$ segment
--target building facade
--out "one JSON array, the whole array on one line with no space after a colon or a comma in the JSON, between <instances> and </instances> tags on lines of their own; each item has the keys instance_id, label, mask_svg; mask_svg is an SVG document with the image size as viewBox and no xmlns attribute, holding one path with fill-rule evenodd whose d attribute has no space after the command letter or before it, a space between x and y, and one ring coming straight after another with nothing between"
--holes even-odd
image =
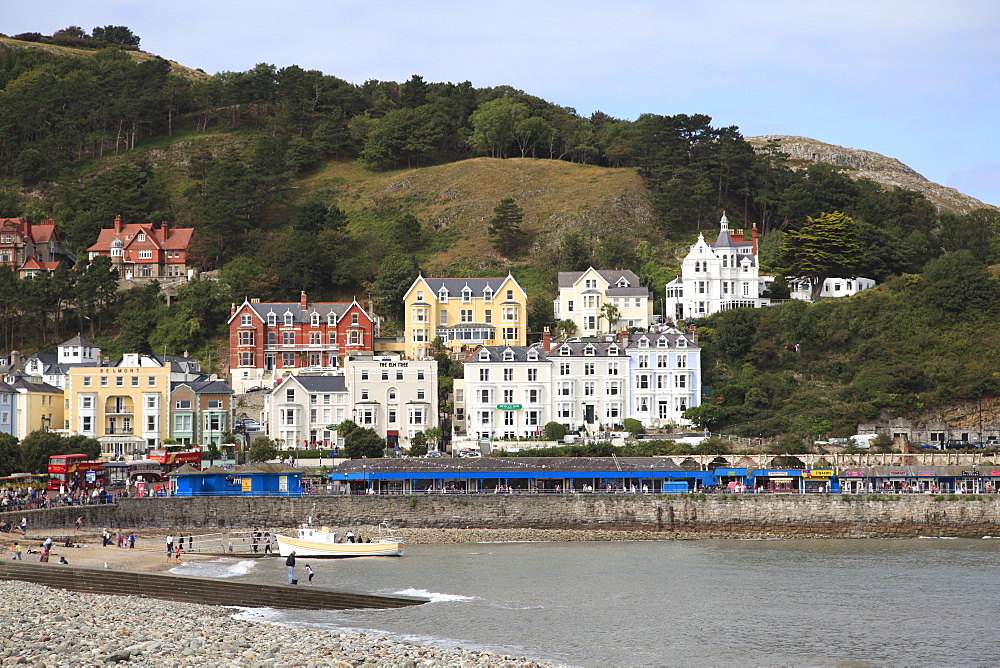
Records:
<instances>
[{"instance_id":1,"label":"building facade","mask_svg":"<svg viewBox=\"0 0 1000 668\"><path fill-rule=\"evenodd\" d=\"M120 277L127 280L147 280L169 278L188 278L187 254L194 228L174 228L165 220L158 228L148 223L125 223L119 214L110 229L102 229L97 240L88 250L90 261L99 256L109 257Z\"/></svg>"},{"instance_id":2,"label":"building facade","mask_svg":"<svg viewBox=\"0 0 1000 668\"><path fill-rule=\"evenodd\" d=\"M52 273L60 264L65 262L72 266L75 260L72 254L62 248L55 220L46 220L37 225L19 218L0 218L0 266L7 266L22 278L35 276L41 273Z\"/></svg>"},{"instance_id":3,"label":"building facade","mask_svg":"<svg viewBox=\"0 0 1000 668\"><path fill-rule=\"evenodd\" d=\"M638 420L647 428L687 426L692 423L682 416L687 409L700 405L701 391L701 351L697 344L696 334L682 333L672 328L660 333L639 333L622 336L629 359L628 382L630 388L627 407L627 416Z\"/></svg>"},{"instance_id":4,"label":"building facade","mask_svg":"<svg viewBox=\"0 0 1000 668\"><path fill-rule=\"evenodd\" d=\"M263 427L269 437L275 440L280 448L307 447L340 447L342 439L338 440L337 428L340 423L351 417L348 391L343 373L320 375L290 375L283 377L278 386L266 395L262 413Z\"/></svg>"},{"instance_id":5,"label":"building facade","mask_svg":"<svg viewBox=\"0 0 1000 668\"><path fill-rule=\"evenodd\" d=\"M233 307L229 321L229 362L231 385L238 393L253 387L271 388L285 376L303 373L329 373L339 368L346 356L372 355L378 330L378 318L364 309L357 301L310 303L304 290L298 302L261 302L255 299Z\"/></svg>"},{"instance_id":6,"label":"building facade","mask_svg":"<svg viewBox=\"0 0 1000 668\"><path fill-rule=\"evenodd\" d=\"M527 295L511 274L502 278L426 278L419 275L404 296L404 310L405 329L404 354L408 359L417 360L429 357L433 341L439 337L446 348L455 352L470 351L481 344L492 345L524 346L527 340Z\"/></svg>"},{"instance_id":7,"label":"building facade","mask_svg":"<svg viewBox=\"0 0 1000 668\"><path fill-rule=\"evenodd\" d=\"M706 242L703 234L699 234L698 240L690 249L682 264L682 274L666 285L664 316L667 321L679 321L691 318L705 317L714 313L735 308L767 306L768 301L759 297L762 289L759 273L757 235L756 226L751 230L751 237L748 241L741 229L730 232L728 218L723 214L720 223L720 231L716 242Z\"/></svg>"},{"instance_id":8,"label":"building facade","mask_svg":"<svg viewBox=\"0 0 1000 668\"><path fill-rule=\"evenodd\" d=\"M576 333L580 336L594 336L601 332L613 331L622 328L648 328L653 314L653 303L651 291L641 286L638 276L628 270L597 270L592 267L583 272L558 272L559 297L554 301L554 316L557 321L572 320L576 326ZM618 316L615 322L607 323L605 307L609 303L617 310Z\"/></svg>"},{"instance_id":9,"label":"building facade","mask_svg":"<svg viewBox=\"0 0 1000 668\"><path fill-rule=\"evenodd\" d=\"M163 438L169 433L169 404L172 374L171 363L152 356L129 353L113 366L72 366L68 371L65 399L65 420L62 428L70 435L78 434L97 439L102 443L102 455L110 458L143 456L148 448L161 447Z\"/></svg>"},{"instance_id":10,"label":"building facade","mask_svg":"<svg viewBox=\"0 0 1000 668\"><path fill-rule=\"evenodd\" d=\"M173 383L169 399L169 421L170 437L182 444L206 446L210 444L220 445L226 431L233 431L233 420L231 410L232 389L222 381L210 380L206 381L190 381Z\"/></svg>"},{"instance_id":11,"label":"building facade","mask_svg":"<svg viewBox=\"0 0 1000 668\"><path fill-rule=\"evenodd\" d=\"M439 426L438 405L438 363L433 360L408 360L392 354L370 358L347 358L344 369L351 407L350 418L361 427L372 428L386 440L387 447L393 449L407 448L415 434Z\"/></svg>"},{"instance_id":12,"label":"building facade","mask_svg":"<svg viewBox=\"0 0 1000 668\"><path fill-rule=\"evenodd\" d=\"M12 436L22 439L33 432L42 429L58 429L63 421L64 394L61 389L40 381L35 381L22 375L8 377L7 383L13 390L16 397L12 398L11 415Z\"/></svg>"}]
</instances>

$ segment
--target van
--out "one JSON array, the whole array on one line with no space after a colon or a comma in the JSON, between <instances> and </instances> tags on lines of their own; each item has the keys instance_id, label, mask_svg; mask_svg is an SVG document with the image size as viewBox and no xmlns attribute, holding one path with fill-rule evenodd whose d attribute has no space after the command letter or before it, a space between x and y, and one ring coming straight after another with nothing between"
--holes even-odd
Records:
<instances>
[{"instance_id":1,"label":"van","mask_svg":"<svg viewBox=\"0 0 1000 668\"><path fill-rule=\"evenodd\" d=\"M855 447L862 449L870 449L872 444L879 436L878 434L860 434L851 437L848 441L853 441Z\"/></svg>"}]
</instances>

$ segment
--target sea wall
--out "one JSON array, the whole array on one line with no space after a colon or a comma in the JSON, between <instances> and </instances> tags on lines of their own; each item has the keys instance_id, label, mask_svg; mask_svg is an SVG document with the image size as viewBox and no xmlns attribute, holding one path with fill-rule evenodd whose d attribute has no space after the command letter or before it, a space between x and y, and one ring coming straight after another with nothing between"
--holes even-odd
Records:
<instances>
[{"instance_id":1,"label":"sea wall","mask_svg":"<svg viewBox=\"0 0 1000 668\"><path fill-rule=\"evenodd\" d=\"M311 518L314 523L335 526L373 525L387 520L399 527L428 528L620 530L654 532L670 537L823 537L1000 536L1000 495L977 496L885 495L617 495L591 494L537 495L486 495L368 496L313 496L300 499L224 497L122 499L112 506L74 507L0 514L9 521L28 516L29 535L36 529L69 529L81 514L89 527L170 528L199 529L295 526Z\"/></svg>"}]
</instances>

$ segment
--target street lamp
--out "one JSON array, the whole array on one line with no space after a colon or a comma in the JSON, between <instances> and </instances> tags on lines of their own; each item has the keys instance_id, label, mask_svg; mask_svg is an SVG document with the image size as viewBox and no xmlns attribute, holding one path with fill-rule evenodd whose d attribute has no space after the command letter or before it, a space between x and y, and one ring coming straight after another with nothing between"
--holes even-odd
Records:
<instances>
[{"instance_id":1,"label":"street lamp","mask_svg":"<svg viewBox=\"0 0 1000 668\"><path fill-rule=\"evenodd\" d=\"M247 450L247 423L248 415L244 412L239 415L239 416L234 427L234 433L242 438L240 450L243 451ZM238 453L234 452L235 465L239 465L239 457Z\"/></svg>"}]
</instances>

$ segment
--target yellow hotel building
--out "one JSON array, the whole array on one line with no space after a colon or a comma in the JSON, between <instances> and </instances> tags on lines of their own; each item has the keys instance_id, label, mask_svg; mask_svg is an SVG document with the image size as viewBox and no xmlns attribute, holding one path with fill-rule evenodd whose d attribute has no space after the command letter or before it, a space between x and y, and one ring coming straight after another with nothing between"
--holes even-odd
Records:
<instances>
[{"instance_id":1,"label":"yellow hotel building","mask_svg":"<svg viewBox=\"0 0 1000 668\"><path fill-rule=\"evenodd\" d=\"M451 351L471 350L480 345L501 345L526 346L527 332L527 294L514 278L509 274L500 278L426 278L419 275L405 295L405 333L404 352L408 359L422 359L428 356L431 342L438 336Z\"/></svg>"},{"instance_id":2,"label":"yellow hotel building","mask_svg":"<svg viewBox=\"0 0 1000 668\"><path fill-rule=\"evenodd\" d=\"M161 447L163 435L169 433L169 405L171 373L170 363L163 363L152 357L129 352L116 366L82 366L69 368L65 393L66 430L71 435L81 435L98 439L102 445L102 456L110 458L121 456L128 458L145 456L146 448Z\"/></svg>"}]
</instances>

